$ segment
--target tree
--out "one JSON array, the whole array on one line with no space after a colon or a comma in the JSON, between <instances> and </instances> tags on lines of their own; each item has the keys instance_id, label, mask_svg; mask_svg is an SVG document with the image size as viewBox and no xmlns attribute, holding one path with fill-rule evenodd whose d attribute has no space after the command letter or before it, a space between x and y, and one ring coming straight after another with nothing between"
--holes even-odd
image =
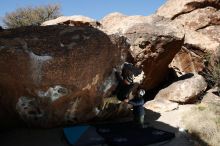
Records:
<instances>
[{"instance_id":1,"label":"tree","mask_svg":"<svg viewBox=\"0 0 220 146\"><path fill-rule=\"evenodd\" d=\"M58 17L61 15L60 10L60 5L56 4L48 4L50 5L34 7L29 7L19 8L14 11L15 12L6 13L5 17L3 18L3 22L6 27L9 28L14 28L23 26L38 25L48 20L57 18Z\"/></svg>"}]
</instances>

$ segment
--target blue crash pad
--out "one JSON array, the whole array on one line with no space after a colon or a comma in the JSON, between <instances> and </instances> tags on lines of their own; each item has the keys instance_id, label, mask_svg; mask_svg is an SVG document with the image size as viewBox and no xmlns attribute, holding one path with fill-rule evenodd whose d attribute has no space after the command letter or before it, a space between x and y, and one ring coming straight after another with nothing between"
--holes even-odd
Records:
<instances>
[{"instance_id":1,"label":"blue crash pad","mask_svg":"<svg viewBox=\"0 0 220 146\"><path fill-rule=\"evenodd\" d=\"M131 123L119 123L115 124L111 124L89 125L84 125L68 127L63 129L64 133L65 136L69 144L73 145L74 146L93 146L102 145L106 144L116 146L144 146L146 145L164 141L171 139L175 136L173 133L168 132L151 127L143 128L134 127Z\"/></svg>"}]
</instances>

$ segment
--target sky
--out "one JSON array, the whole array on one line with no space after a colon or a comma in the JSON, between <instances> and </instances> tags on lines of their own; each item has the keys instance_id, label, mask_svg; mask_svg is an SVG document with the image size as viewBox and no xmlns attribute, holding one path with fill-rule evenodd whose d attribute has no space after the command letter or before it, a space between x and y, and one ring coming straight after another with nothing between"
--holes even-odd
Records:
<instances>
[{"instance_id":1,"label":"sky","mask_svg":"<svg viewBox=\"0 0 220 146\"><path fill-rule=\"evenodd\" d=\"M2 1L0 7L0 20L7 12L11 12L17 9L17 8L29 6L35 6L44 5L52 3L57 3L61 5L61 13L66 16L77 15L82 15L90 17L94 19L99 20L108 14L112 12L120 12L127 15L149 15L154 13L161 5L165 3L166 0L0 0Z\"/></svg>"}]
</instances>

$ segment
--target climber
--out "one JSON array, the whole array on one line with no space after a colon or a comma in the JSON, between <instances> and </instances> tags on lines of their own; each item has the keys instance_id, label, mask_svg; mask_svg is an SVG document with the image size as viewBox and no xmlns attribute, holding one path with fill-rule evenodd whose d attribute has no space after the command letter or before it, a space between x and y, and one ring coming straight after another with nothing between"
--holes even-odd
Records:
<instances>
[{"instance_id":1,"label":"climber","mask_svg":"<svg viewBox=\"0 0 220 146\"><path fill-rule=\"evenodd\" d=\"M119 100L126 102L132 105L133 107L134 125L140 127L144 128L144 109L143 104L144 106L144 101L143 97L145 94L145 90L139 88L140 84L140 81L138 84L135 80L135 77L138 76L142 74L142 70L139 69L134 66L133 64L125 62L123 66L121 74L119 72L115 71L116 77L119 83L116 90L116 95Z\"/></svg>"},{"instance_id":2,"label":"climber","mask_svg":"<svg viewBox=\"0 0 220 146\"><path fill-rule=\"evenodd\" d=\"M122 69L122 73L120 75L120 73L116 71L115 74L116 74L116 78L118 81L119 82L115 92L118 99L122 101L126 100L127 99L131 99L133 98L133 94L131 93L135 92L135 88L136 90L139 84L133 82L134 76L136 76L141 73L141 70L133 66L133 64L125 62Z\"/></svg>"},{"instance_id":3,"label":"climber","mask_svg":"<svg viewBox=\"0 0 220 146\"><path fill-rule=\"evenodd\" d=\"M135 126L137 126L141 128L144 128L145 124L144 126L144 117L145 113L143 105L144 105L144 101L143 97L145 94L145 90L141 89L138 89L137 95L132 99L130 100L125 100L125 102L127 102L133 106L133 112L134 122Z\"/></svg>"}]
</instances>

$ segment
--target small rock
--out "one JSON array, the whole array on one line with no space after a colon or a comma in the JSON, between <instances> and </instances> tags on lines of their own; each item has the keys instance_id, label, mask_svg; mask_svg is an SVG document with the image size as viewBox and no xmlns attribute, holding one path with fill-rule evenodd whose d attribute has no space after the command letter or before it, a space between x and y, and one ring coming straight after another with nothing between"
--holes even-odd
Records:
<instances>
[{"instance_id":1,"label":"small rock","mask_svg":"<svg viewBox=\"0 0 220 146\"><path fill-rule=\"evenodd\" d=\"M149 109L156 112L161 112L159 113L163 112L166 112L171 111L178 108L178 103L175 103L168 100L162 99L155 99L150 101L149 101L145 103L144 107L147 109Z\"/></svg>"},{"instance_id":2,"label":"small rock","mask_svg":"<svg viewBox=\"0 0 220 146\"><path fill-rule=\"evenodd\" d=\"M209 103L220 104L220 96L218 96L215 94L214 93L216 92L211 92L207 91L207 92L204 96L202 100L203 103Z\"/></svg>"},{"instance_id":3,"label":"small rock","mask_svg":"<svg viewBox=\"0 0 220 146\"><path fill-rule=\"evenodd\" d=\"M180 80L176 82L173 83L167 87L163 89L156 95L155 99L166 99L174 102L181 103L189 103L194 102L201 93L207 88L207 84L205 80L201 75L195 74L191 74L191 78L189 73L188 75L182 76L182 80ZM183 78L186 77L186 79Z\"/></svg>"}]
</instances>

